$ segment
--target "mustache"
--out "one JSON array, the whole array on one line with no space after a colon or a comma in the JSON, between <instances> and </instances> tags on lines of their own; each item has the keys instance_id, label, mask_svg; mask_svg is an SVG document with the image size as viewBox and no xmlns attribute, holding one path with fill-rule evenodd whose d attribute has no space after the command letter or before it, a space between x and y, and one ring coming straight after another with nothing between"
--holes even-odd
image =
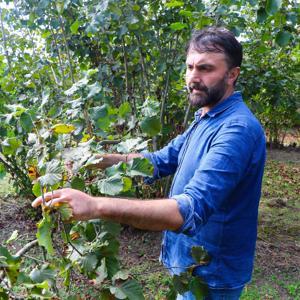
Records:
<instances>
[{"instance_id":1,"label":"mustache","mask_svg":"<svg viewBox=\"0 0 300 300\"><path fill-rule=\"evenodd\" d=\"M191 82L188 86L188 90L191 94L194 89L208 93L206 92L208 92L208 88L203 84L199 82Z\"/></svg>"}]
</instances>

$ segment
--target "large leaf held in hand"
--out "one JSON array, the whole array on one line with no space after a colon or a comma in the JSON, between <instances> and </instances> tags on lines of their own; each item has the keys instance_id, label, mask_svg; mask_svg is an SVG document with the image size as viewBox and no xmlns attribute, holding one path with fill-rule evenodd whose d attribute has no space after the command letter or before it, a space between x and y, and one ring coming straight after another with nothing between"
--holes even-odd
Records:
<instances>
[{"instance_id":1,"label":"large leaf held in hand","mask_svg":"<svg viewBox=\"0 0 300 300\"><path fill-rule=\"evenodd\" d=\"M140 125L143 132L147 134L149 136L154 136L158 134L161 130L161 125L160 121L158 117L152 116L154 117L147 117L141 121Z\"/></svg>"},{"instance_id":2,"label":"large leaf held in hand","mask_svg":"<svg viewBox=\"0 0 300 300\"><path fill-rule=\"evenodd\" d=\"M153 166L149 161L148 159L144 158L134 158L133 160L129 162L129 168L128 172L129 176L152 176L153 174L154 167Z\"/></svg>"},{"instance_id":3,"label":"large leaf held in hand","mask_svg":"<svg viewBox=\"0 0 300 300\"><path fill-rule=\"evenodd\" d=\"M126 177L123 177L119 174L117 174L113 176L103 180L99 181L98 186L102 194L113 195L117 195L122 192L124 192L130 190L132 183L131 179Z\"/></svg>"},{"instance_id":4,"label":"large leaf held in hand","mask_svg":"<svg viewBox=\"0 0 300 300\"><path fill-rule=\"evenodd\" d=\"M141 138L135 138L131 139L126 139L125 141L121 142L117 145L117 151L121 153L128 153L136 151L143 150L147 148L147 143L149 142L145 141L143 142Z\"/></svg>"},{"instance_id":5,"label":"large leaf held in hand","mask_svg":"<svg viewBox=\"0 0 300 300\"><path fill-rule=\"evenodd\" d=\"M57 160L53 160L47 163L46 164L46 168L45 175L42 176L38 179L42 186L52 186L58 183L62 180L62 169L60 163L61 162Z\"/></svg>"}]
</instances>

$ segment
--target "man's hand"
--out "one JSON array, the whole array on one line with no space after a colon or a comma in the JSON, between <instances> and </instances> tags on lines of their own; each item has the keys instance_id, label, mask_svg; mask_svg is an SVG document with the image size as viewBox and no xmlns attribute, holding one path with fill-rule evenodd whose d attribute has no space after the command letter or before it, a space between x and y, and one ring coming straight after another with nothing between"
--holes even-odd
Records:
<instances>
[{"instance_id":1,"label":"man's hand","mask_svg":"<svg viewBox=\"0 0 300 300\"><path fill-rule=\"evenodd\" d=\"M60 203L67 203L71 207L74 220L83 220L81 221L98 218L97 213L98 209L97 208L98 201L93 197L87 194L80 191L68 188L57 190L56 191L47 193L44 196L45 202L46 200L47 205L52 206L58 205ZM37 207L43 203L42 197L39 197L32 202L32 207Z\"/></svg>"}]
</instances>

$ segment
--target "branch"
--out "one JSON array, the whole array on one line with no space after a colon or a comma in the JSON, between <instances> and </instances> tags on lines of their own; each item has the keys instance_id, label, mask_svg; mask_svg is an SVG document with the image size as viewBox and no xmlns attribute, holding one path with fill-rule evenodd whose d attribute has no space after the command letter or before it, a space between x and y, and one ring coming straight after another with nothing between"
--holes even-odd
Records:
<instances>
[{"instance_id":1,"label":"branch","mask_svg":"<svg viewBox=\"0 0 300 300\"><path fill-rule=\"evenodd\" d=\"M31 249L38 244L38 240L36 240L38 239L34 240L28 243L16 253L16 256L21 257Z\"/></svg>"},{"instance_id":2,"label":"branch","mask_svg":"<svg viewBox=\"0 0 300 300\"><path fill-rule=\"evenodd\" d=\"M73 74L73 69L71 61L70 50L67 41L64 25L63 19L61 15L59 13L58 18L59 16L59 21L62 32L63 39L65 46L67 56L70 70L70 74L72 83L74 84L75 82Z\"/></svg>"},{"instance_id":3,"label":"branch","mask_svg":"<svg viewBox=\"0 0 300 300\"><path fill-rule=\"evenodd\" d=\"M1 28L2 34L3 46L5 54L5 55L8 65L9 73L11 70L11 63L7 48L7 41L4 27L3 22L3 13L1 8L0 10L0 14Z\"/></svg>"},{"instance_id":4,"label":"branch","mask_svg":"<svg viewBox=\"0 0 300 300\"><path fill-rule=\"evenodd\" d=\"M120 140L103 140L98 143L101 145L115 145L120 143L122 141Z\"/></svg>"}]
</instances>

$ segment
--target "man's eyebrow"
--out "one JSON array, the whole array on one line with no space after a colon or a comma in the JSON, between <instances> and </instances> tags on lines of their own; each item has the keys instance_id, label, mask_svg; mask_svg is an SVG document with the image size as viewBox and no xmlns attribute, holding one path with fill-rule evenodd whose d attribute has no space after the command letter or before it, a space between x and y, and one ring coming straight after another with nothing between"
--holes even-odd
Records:
<instances>
[{"instance_id":1,"label":"man's eyebrow","mask_svg":"<svg viewBox=\"0 0 300 300\"><path fill-rule=\"evenodd\" d=\"M205 63L199 63L194 66L198 67L196 68L201 67L214 67L214 65L213 64ZM186 65L194 65L193 63L187 62L186 61Z\"/></svg>"}]
</instances>

